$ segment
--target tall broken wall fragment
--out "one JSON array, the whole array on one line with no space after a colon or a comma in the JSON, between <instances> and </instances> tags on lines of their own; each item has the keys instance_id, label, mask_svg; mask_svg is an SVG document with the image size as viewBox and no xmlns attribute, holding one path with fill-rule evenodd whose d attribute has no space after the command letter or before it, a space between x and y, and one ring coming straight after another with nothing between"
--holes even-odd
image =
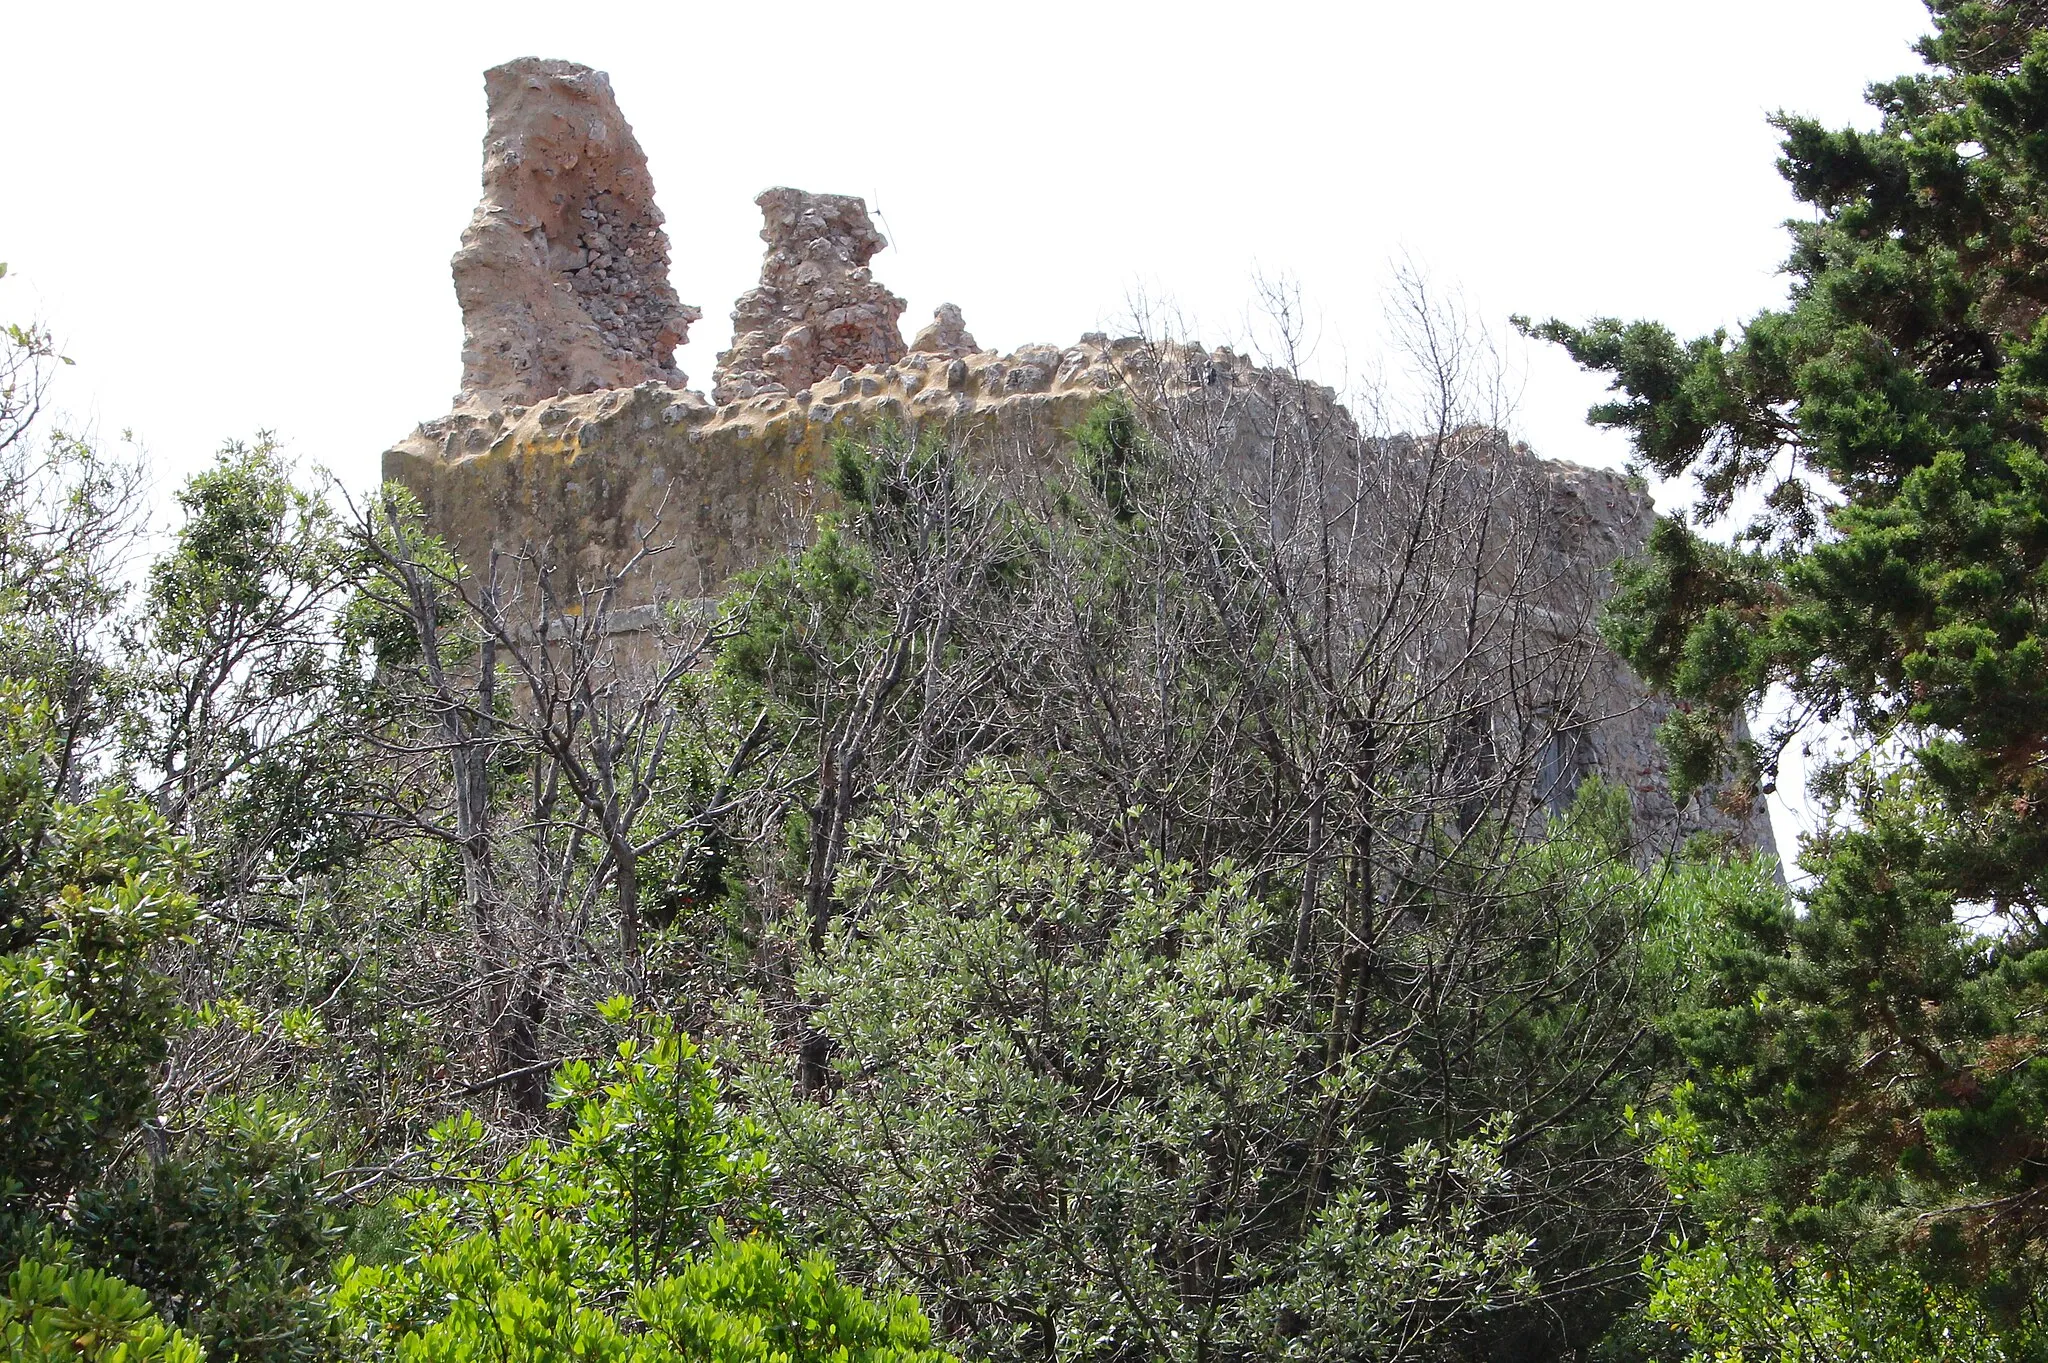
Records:
<instances>
[{"instance_id":1,"label":"tall broken wall fragment","mask_svg":"<svg viewBox=\"0 0 2048 1363\"><path fill-rule=\"evenodd\" d=\"M644 154L620 111L606 74L573 63L526 58L487 71L488 126L484 144L482 196L451 265L464 323L463 374L457 405L493 408L651 381L679 388L686 382L673 357L700 311L679 302L669 278L669 248Z\"/></svg>"},{"instance_id":2,"label":"tall broken wall fragment","mask_svg":"<svg viewBox=\"0 0 2048 1363\"><path fill-rule=\"evenodd\" d=\"M874 280L868 263L886 244L860 198L777 187L757 196L765 220L761 235L767 246L759 285L738 299L733 315L733 347L719 356L714 373L713 400L722 404L770 392L796 393L839 371L892 362L906 353L898 323L906 303Z\"/></svg>"}]
</instances>

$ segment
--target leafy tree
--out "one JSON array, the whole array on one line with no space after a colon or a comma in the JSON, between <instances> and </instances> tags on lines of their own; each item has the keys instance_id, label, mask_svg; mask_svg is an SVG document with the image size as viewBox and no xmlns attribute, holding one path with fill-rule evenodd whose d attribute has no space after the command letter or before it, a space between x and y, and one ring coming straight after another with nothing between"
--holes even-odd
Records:
<instances>
[{"instance_id":1,"label":"leafy tree","mask_svg":"<svg viewBox=\"0 0 2048 1363\"><path fill-rule=\"evenodd\" d=\"M1827 1257L1801 1253L1784 1260L1721 1238L1673 1247L1649 1261L1655 1288L1646 1312L1651 1321L1679 1332L1698 1347L1686 1356L1694 1363L1735 1363L1764 1358L1777 1363L1814 1363L1848 1357L1878 1363L1919 1363L1932 1358L1954 1363L2000 1363L2033 1356L2014 1349L1997 1323L1967 1291L1937 1287L1899 1265L1833 1264Z\"/></svg>"},{"instance_id":2,"label":"leafy tree","mask_svg":"<svg viewBox=\"0 0 2048 1363\"><path fill-rule=\"evenodd\" d=\"M994 1357L1119 1358L1448 1356L1483 1339L1503 1356L1530 1308L1567 1276L1570 1237L1599 1234L1566 1214L1559 1163L1586 1137L1614 1141L1620 1108L1563 1114L1543 1105L1539 1078L1502 1076L1508 1057L1579 1044L1576 1022L1546 994L1565 989L1539 940L1557 922L1535 911L1503 933L1529 942L1525 976L1491 960L1455 984L1425 917L1389 945L1385 969L1464 997L1435 1013L1376 1010L1364 1044L1332 1061L1317 1009L1286 970L1290 916L1255 894L1252 874L1226 863L1204 871L1155 857L1122 867L1056 821L1049 799L986 763L857 825L839 888L845 923L797 980L829 1045L831 1082L822 1101L804 1101L786 1055L761 1055L750 1071L749 1096L771 1133L792 1227L931 1302L940 1328L966 1352ZM1548 897L1568 859L1588 900L1630 899L1624 869L1581 846L1522 882L1529 900ZM1433 1103L1420 1076L1450 1070L1458 1085ZM1479 1108L1510 1096L1531 1100L1523 1112ZM1595 794L1583 816L1596 826L1611 804Z\"/></svg>"},{"instance_id":3,"label":"leafy tree","mask_svg":"<svg viewBox=\"0 0 2048 1363\"><path fill-rule=\"evenodd\" d=\"M1621 570L1607 633L1642 673L1682 702L1666 732L1680 782L1696 784L1733 757L1766 779L1801 721L1840 723L1855 747L1823 780L1839 815L1806 845L1806 913L1762 905L1735 918L1710 991L1675 1027L1699 1069L1698 1110L1726 1149L1748 1161L1750 1196L1782 1246L1818 1242L1928 1252L2017 1309L2037 1289L2039 1256L2048 1246L2048 916L2048 237L2048 12L2036 3L1935 0L1924 72L1872 86L1876 131L1836 130L1784 115L1782 172L1813 217L1792 223L1791 300L1739 328L1683 342L1655 322L1534 326L1611 380L1616 399L1592 410L1593 422L1629 432L1640 458L1662 475L1699 477L1696 519L1666 518L1642 560ZM1755 753L1733 744L1730 721L1774 684L1789 690L1797 713ZM1702 528L1717 517L1737 518L1731 542L1712 542Z\"/></svg>"},{"instance_id":4,"label":"leafy tree","mask_svg":"<svg viewBox=\"0 0 2048 1363\"><path fill-rule=\"evenodd\" d=\"M151 954L188 928L194 916L189 853L145 804L112 790L83 805L65 801L52 787L60 744L47 705L10 687L0 693L0 964L0 1209L28 1224L63 1211L78 1188L101 1173L153 1109L151 1070L163 1057L177 1001L170 982L151 962Z\"/></svg>"},{"instance_id":5,"label":"leafy tree","mask_svg":"<svg viewBox=\"0 0 2048 1363\"><path fill-rule=\"evenodd\" d=\"M336 1223L317 1186L317 1157L265 1106L224 1102L217 1129L175 1143L161 1123L155 1078L184 1021L174 980L160 966L195 920L193 854L144 801L114 788L80 805L58 798L50 787L59 743L45 706L0 688L0 966L0 1248L19 1254L52 1231L74 1244L77 1263L117 1274L120 1282L88 1274L74 1284L85 1295L24 1318L31 1335L70 1311L109 1311L147 1293L162 1313L227 1359L321 1357L328 1332L319 1278ZM54 1281L50 1266L23 1261L23 1290Z\"/></svg>"},{"instance_id":6,"label":"leafy tree","mask_svg":"<svg viewBox=\"0 0 2048 1363\"><path fill-rule=\"evenodd\" d=\"M224 1359L321 1357L328 1334L320 1271L338 1222L319 1185L319 1161L296 1121L263 1102L215 1094L203 1119L164 1101L164 1078L189 1033L194 938L227 916L217 880L227 821L140 793L111 738L144 722L137 707L190 638L169 610L119 649L125 570L141 548L136 468L105 460L85 441L30 429L42 399L38 365L50 358L46 332L8 328L0 409L0 1252L16 1269L9 1342L26 1351L71 1330L64 1357L196 1357L195 1339ZM252 560L276 547L267 508L213 535ZM195 538L206 533L204 508L188 497L192 520L171 563L192 564ZM243 658L225 670L246 686L268 661ZM197 596L156 592L152 608ZM219 691L218 679L189 694Z\"/></svg>"},{"instance_id":7,"label":"leafy tree","mask_svg":"<svg viewBox=\"0 0 2048 1363\"><path fill-rule=\"evenodd\" d=\"M495 1170L476 1163L486 1133L470 1115L448 1120L432 1135L437 1188L403 1198L405 1258L389 1265L344 1261L336 1301L344 1329L375 1357L403 1360L552 1360L569 1357L649 1363L687 1359L942 1363L914 1301L896 1295L874 1303L841 1282L821 1257L793 1259L773 1237L774 1218L761 1199L764 1164L750 1128L719 1110L712 1070L682 1034L657 1021L646 1034L621 1041L614 1060L598 1068L580 1060L562 1068L560 1102L573 1121L565 1142L539 1140ZM606 1011L624 1021L631 1007L621 999ZM735 1237L728 1215L748 1233Z\"/></svg>"},{"instance_id":8,"label":"leafy tree","mask_svg":"<svg viewBox=\"0 0 2048 1363\"><path fill-rule=\"evenodd\" d=\"M151 565L132 644L138 656L128 745L166 817L181 830L204 833L243 880L290 870L294 856L314 846L333 858L335 835L322 824L349 803L341 787L349 765L336 759L326 727L338 721L341 654L333 617L359 574L355 557L327 500L298 486L290 466L270 439L230 444L176 493L182 517L172 546ZM227 847L226 827L252 848Z\"/></svg>"}]
</instances>

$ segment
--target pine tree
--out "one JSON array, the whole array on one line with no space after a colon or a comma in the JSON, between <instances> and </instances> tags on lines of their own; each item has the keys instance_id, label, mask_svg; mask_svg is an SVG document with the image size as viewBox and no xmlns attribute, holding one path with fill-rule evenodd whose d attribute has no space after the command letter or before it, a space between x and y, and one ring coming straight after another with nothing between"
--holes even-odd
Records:
<instances>
[{"instance_id":1,"label":"pine tree","mask_svg":"<svg viewBox=\"0 0 2048 1363\"><path fill-rule=\"evenodd\" d=\"M1796 719L1839 724L1856 740L1824 780L1841 816L1808 843L1806 912L1759 911L1732 925L1704 1005L1675 1024L1700 1073L1699 1109L1740 1156L1731 1167L1779 1239L1918 1250L2025 1284L2025 1269L2048 1242L2048 479L2048 5L2036 0L1930 0L1936 30L1919 45L1926 70L1870 88L1882 124L1868 133L1781 115L1783 175L1814 215L1792 223L1788 305L1687 343L1656 322L1521 325L1611 378L1615 397L1589 414L1595 424L1629 432L1642 463L1666 477L1696 474L1700 494L1691 516L1663 520L1643 558L1622 567L1606 626L1612 643L1680 704L1664 735L1681 782L1695 787L1734 764L1768 783L1793 725L1751 746L1734 741L1733 717L1781 683L1796 701Z\"/></svg>"}]
</instances>

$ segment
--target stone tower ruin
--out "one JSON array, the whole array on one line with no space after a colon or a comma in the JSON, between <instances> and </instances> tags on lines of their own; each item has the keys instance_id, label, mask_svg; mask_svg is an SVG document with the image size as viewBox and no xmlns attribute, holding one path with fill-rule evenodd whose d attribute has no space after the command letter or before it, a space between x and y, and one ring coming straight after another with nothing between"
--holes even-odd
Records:
<instances>
[{"instance_id":1,"label":"stone tower ruin","mask_svg":"<svg viewBox=\"0 0 2048 1363\"><path fill-rule=\"evenodd\" d=\"M732 346L717 359L710 396L689 388L673 357L699 311L678 301L647 163L602 73L566 62L522 59L488 71L483 195L453 263L464 328L462 389L450 414L423 424L384 455L385 478L406 486L464 563L485 563L494 551L525 552L582 573L623 561L657 521L667 547L625 584L614 616L628 628L667 601L715 599L731 576L805 541L818 506L817 474L835 437L879 427L942 431L974 456L1044 465L1064 457L1072 430L1109 393L1207 403L1228 458L1256 460L1283 405L1342 439L1359 435L1334 392L1223 350L1090 333L1069 346L1026 345L1004 354L977 345L958 306L943 304L907 345L899 326L906 304L874 278L871 262L886 244L859 198L774 187L759 196L766 248L759 285L736 301ZM1539 458L1501 439L1499 458L1517 461L1519 495L1536 499L1545 559L1579 597L1570 629L1583 631L1607 564L1641 548L1655 519L1647 494L1619 474ZM1646 693L1621 661L1599 648L1585 685L1595 714L1571 763L1628 787L1645 841L1658 846L1704 826L1768 847L1767 817L1673 806L1654 733L1668 707Z\"/></svg>"}]
</instances>

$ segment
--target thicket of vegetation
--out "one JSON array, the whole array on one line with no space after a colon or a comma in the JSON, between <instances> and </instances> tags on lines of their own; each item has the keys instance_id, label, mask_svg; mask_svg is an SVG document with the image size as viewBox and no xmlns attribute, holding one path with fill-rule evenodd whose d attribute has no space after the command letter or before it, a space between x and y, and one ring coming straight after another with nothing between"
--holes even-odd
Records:
<instances>
[{"instance_id":1,"label":"thicket of vegetation","mask_svg":"<svg viewBox=\"0 0 2048 1363\"><path fill-rule=\"evenodd\" d=\"M73 1359L2045 1359L2048 696L2048 272L2040 237L2048 138L2048 6L1937 0L1926 73L1874 88L1882 129L1835 133L1787 118L1785 174L1816 215L1795 227L1790 306L1688 344L1652 323L1525 324L1615 380L1596 420L1631 431L1648 466L1700 475L1701 505L1663 523L1594 621L1605 566L1561 559L1540 479L1498 431L1466 336L1416 290L1406 320L1417 387L1400 435L1342 436L1301 387L1132 393L1093 412L1055 469L880 430L834 448L835 506L806 547L747 576L721 605L618 630L617 604L662 537L591 578L530 549L458 564L398 488L358 501L295 470L269 442L231 446L179 491L170 535L149 534L139 470L50 425L48 333L9 328L0 385L0 1335L15 1356ZM1664 732L1682 794L1763 789L1795 725L1750 740L1735 720L1775 685L1852 738L1795 897L1770 861L1721 842L1640 846L1625 793L1578 768L1600 635L1676 703ZM1257 461L1232 443L1248 419L1265 433Z\"/></svg>"}]
</instances>

